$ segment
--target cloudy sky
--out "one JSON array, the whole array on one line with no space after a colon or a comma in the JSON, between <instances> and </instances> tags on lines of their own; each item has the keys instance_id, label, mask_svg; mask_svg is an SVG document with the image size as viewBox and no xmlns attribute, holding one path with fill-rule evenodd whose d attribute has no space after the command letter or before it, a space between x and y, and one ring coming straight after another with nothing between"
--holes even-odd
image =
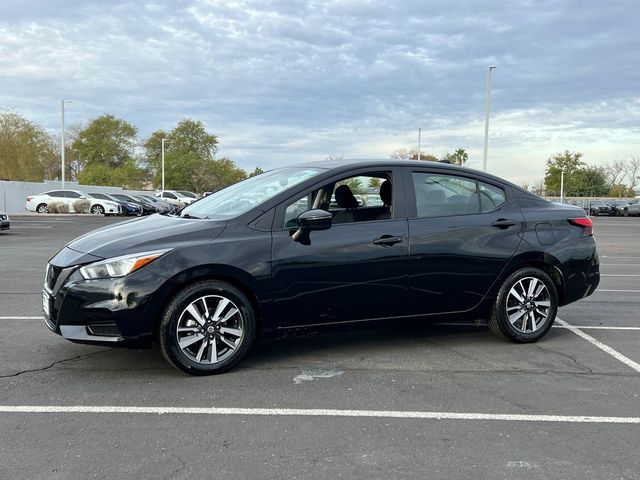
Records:
<instances>
[{"instance_id":1,"label":"cloudy sky","mask_svg":"<svg viewBox=\"0 0 640 480\"><path fill-rule=\"evenodd\" d=\"M463 147L469 152L470 166L481 168L487 67L495 64L488 170L517 182L533 182L543 176L545 160L553 153L567 149L580 151L592 163L640 155L640 4L637 0L383 1L368 0L306 1L265 0L257 1L208 0L178 1L0 0L0 110L12 109L59 135L59 103L62 98L73 100L66 108L67 124L81 124L107 112L136 124L142 138L157 129L169 129L185 116L202 120L220 139L220 155L226 155L245 168L270 167L342 154L346 158L386 158L397 147L417 145L417 127L422 127L422 150L438 155Z\"/></svg>"}]
</instances>

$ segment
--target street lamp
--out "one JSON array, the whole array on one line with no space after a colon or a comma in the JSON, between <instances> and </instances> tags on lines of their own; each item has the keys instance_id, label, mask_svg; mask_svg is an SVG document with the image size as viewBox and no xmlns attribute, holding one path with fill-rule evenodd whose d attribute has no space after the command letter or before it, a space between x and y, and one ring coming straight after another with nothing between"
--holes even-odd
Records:
<instances>
[{"instance_id":1,"label":"street lamp","mask_svg":"<svg viewBox=\"0 0 640 480\"><path fill-rule=\"evenodd\" d=\"M489 123L491 100L492 78L492 70L496 68L495 66L489 66L487 82L486 104L485 107L485 124L484 145L483 166L483 170L487 172L487 165L488 143Z\"/></svg>"},{"instance_id":2,"label":"street lamp","mask_svg":"<svg viewBox=\"0 0 640 480\"><path fill-rule=\"evenodd\" d=\"M421 160L421 128L419 128L418 131L418 154L417 159L420 160Z\"/></svg>"},{"instance_id":3,"label":"street lamp","mask_svg":"<svg viewBox=\"0 0 640 480\"><path fill-rule=\"evenodd\" d=\"M162 178L161 182L162 186L162 191L166 190L165 189L165 138L161 138L161 162Z\"/></svg>"},{"instance_id":4,"label":"street lamp","mask_svg":"<svg viewBox=\"0 0 640 480\"><path fill-rule=\"evenodd\" d=\"M563 203L564 191L564 169L565 168L561 169L561 176L560 195L560 203Z\"/></svg>"},{"instance_id":5,"label":"street lamp","mask_svg":"<svg viewBox=\"0 0 640 480\"><path fill-rule=\"evenodd\" d=\"M65 187L65 126L64 111L64 107L65 103L73 103L70 101L62 99L61 102L61 175L62 189L66 188Z\"/></svg>"}]
</instances>

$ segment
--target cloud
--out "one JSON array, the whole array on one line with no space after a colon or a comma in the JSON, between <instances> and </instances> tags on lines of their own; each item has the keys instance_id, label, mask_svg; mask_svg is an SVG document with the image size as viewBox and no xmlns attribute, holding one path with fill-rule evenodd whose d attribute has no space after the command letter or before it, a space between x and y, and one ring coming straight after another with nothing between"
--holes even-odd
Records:
<instances>
[{"instance_id":1,"label":"cloud","mask_svg":"<svg viewBox=\"0 0 640 480\"><path fill-rule=\"evenodd\" d=\"M59 6L46 1L27 0L4 6L0 26L0 108L14 108L53 131L57 130L60 98L74 100L67 108L68 123L86 122L105 111L134 122L144 136L159 128L168 129L186 115L200 119L221 139L220 151L247 167L269 167L341 153L349 157L387 157L396 147L416 143L416 128L422 127L425 148L438 153L466 147L473 162L481 159L487 65L495 64L490 150L491 169L519 182L540 178L547 156L567 148L584 152L587 160L607 160L638 152L640 44L635 25L640 9L633 0L611 3L568 1L441 2L437 1L212 1L92 2L68 1Z\"/></svg>"}]
</instances>

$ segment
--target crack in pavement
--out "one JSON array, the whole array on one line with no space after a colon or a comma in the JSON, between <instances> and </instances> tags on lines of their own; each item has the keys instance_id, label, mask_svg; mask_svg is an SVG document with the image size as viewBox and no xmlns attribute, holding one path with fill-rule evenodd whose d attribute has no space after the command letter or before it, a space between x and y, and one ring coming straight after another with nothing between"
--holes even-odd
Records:
<instances>
[{"instance_id":1,"label":"crack in pavement","mask_svg":"<svg viewBox=\"0 0 640 480\"><path fill-rule=\"evenodd\" d=\"M78 355L72 358L64 359L54 362L47 366L38 368L32 369L23 370L13 374L5 375L0 375L0 379L3 379L17 377L21 375L26 373L41 372L46 371L52 368L57 365L76 360L90 357L109 352L115 350L115 347L110 349L102 350L101 351Z\"/></svg>"},{"instance_id":2,"label":"crack in pavement","mask_svg":"<svg viewBox=\"0 0 640 480\"><path fill-rule=\"evenodd\" d=\"M537 344L533 345L538 349L551 354L555 354L568 359L572 361L575 365L585 370L590 374L593 375L594 371L589 367L581 363L573 356L567 353L549 349L543 347Z\"/></svg>"}]
</instances>

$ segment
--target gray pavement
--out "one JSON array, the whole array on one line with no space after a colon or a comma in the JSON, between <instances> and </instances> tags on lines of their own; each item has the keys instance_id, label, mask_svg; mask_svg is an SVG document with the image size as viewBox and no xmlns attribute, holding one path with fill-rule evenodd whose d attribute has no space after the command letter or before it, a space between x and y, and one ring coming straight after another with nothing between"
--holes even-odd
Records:
<instances>
[{"instance_id":1,"label":"gray pavement","mask_svg":"<svg viewBox=\"0 0 640 480\"><path fill-rule=\"evenodd\" d=\"M123 350L74 345L50 333L40 319L40 292L46 260L68 241L90 229L120 220L105 217L12 217L12 230L0 236L0 407L30 406L94 406L89 413L0 412L0 479L37 478L83 479L88 478L405 478L640 479L640 423L628 423L640 417L640 372L566 328L554 328L544 340L534 345L514 345L497 339L482 325L407 325L259 342L235 370L220 376L199 378L187 376L167 366L158 350ZM559 317L632 362L640 363L640 330L622 330L618 327L640 328L640 249L640 218L594 218L603 276L599 291L587 299L561 309ZM103 413L101 406L142 407L224 407L308 410L297 416L226 415L189 413ZM417 412L446 412L472 414L467 419L426 419L312 416L323 409ZM527 422L484 419L475 414L529 415ZM596 416L604 423L580 423L575 416ZM557 422L542 421L540 415L563 415ZM615 424L608 417L621 417L625 423Z\"/></svg>"}]
</instances>

